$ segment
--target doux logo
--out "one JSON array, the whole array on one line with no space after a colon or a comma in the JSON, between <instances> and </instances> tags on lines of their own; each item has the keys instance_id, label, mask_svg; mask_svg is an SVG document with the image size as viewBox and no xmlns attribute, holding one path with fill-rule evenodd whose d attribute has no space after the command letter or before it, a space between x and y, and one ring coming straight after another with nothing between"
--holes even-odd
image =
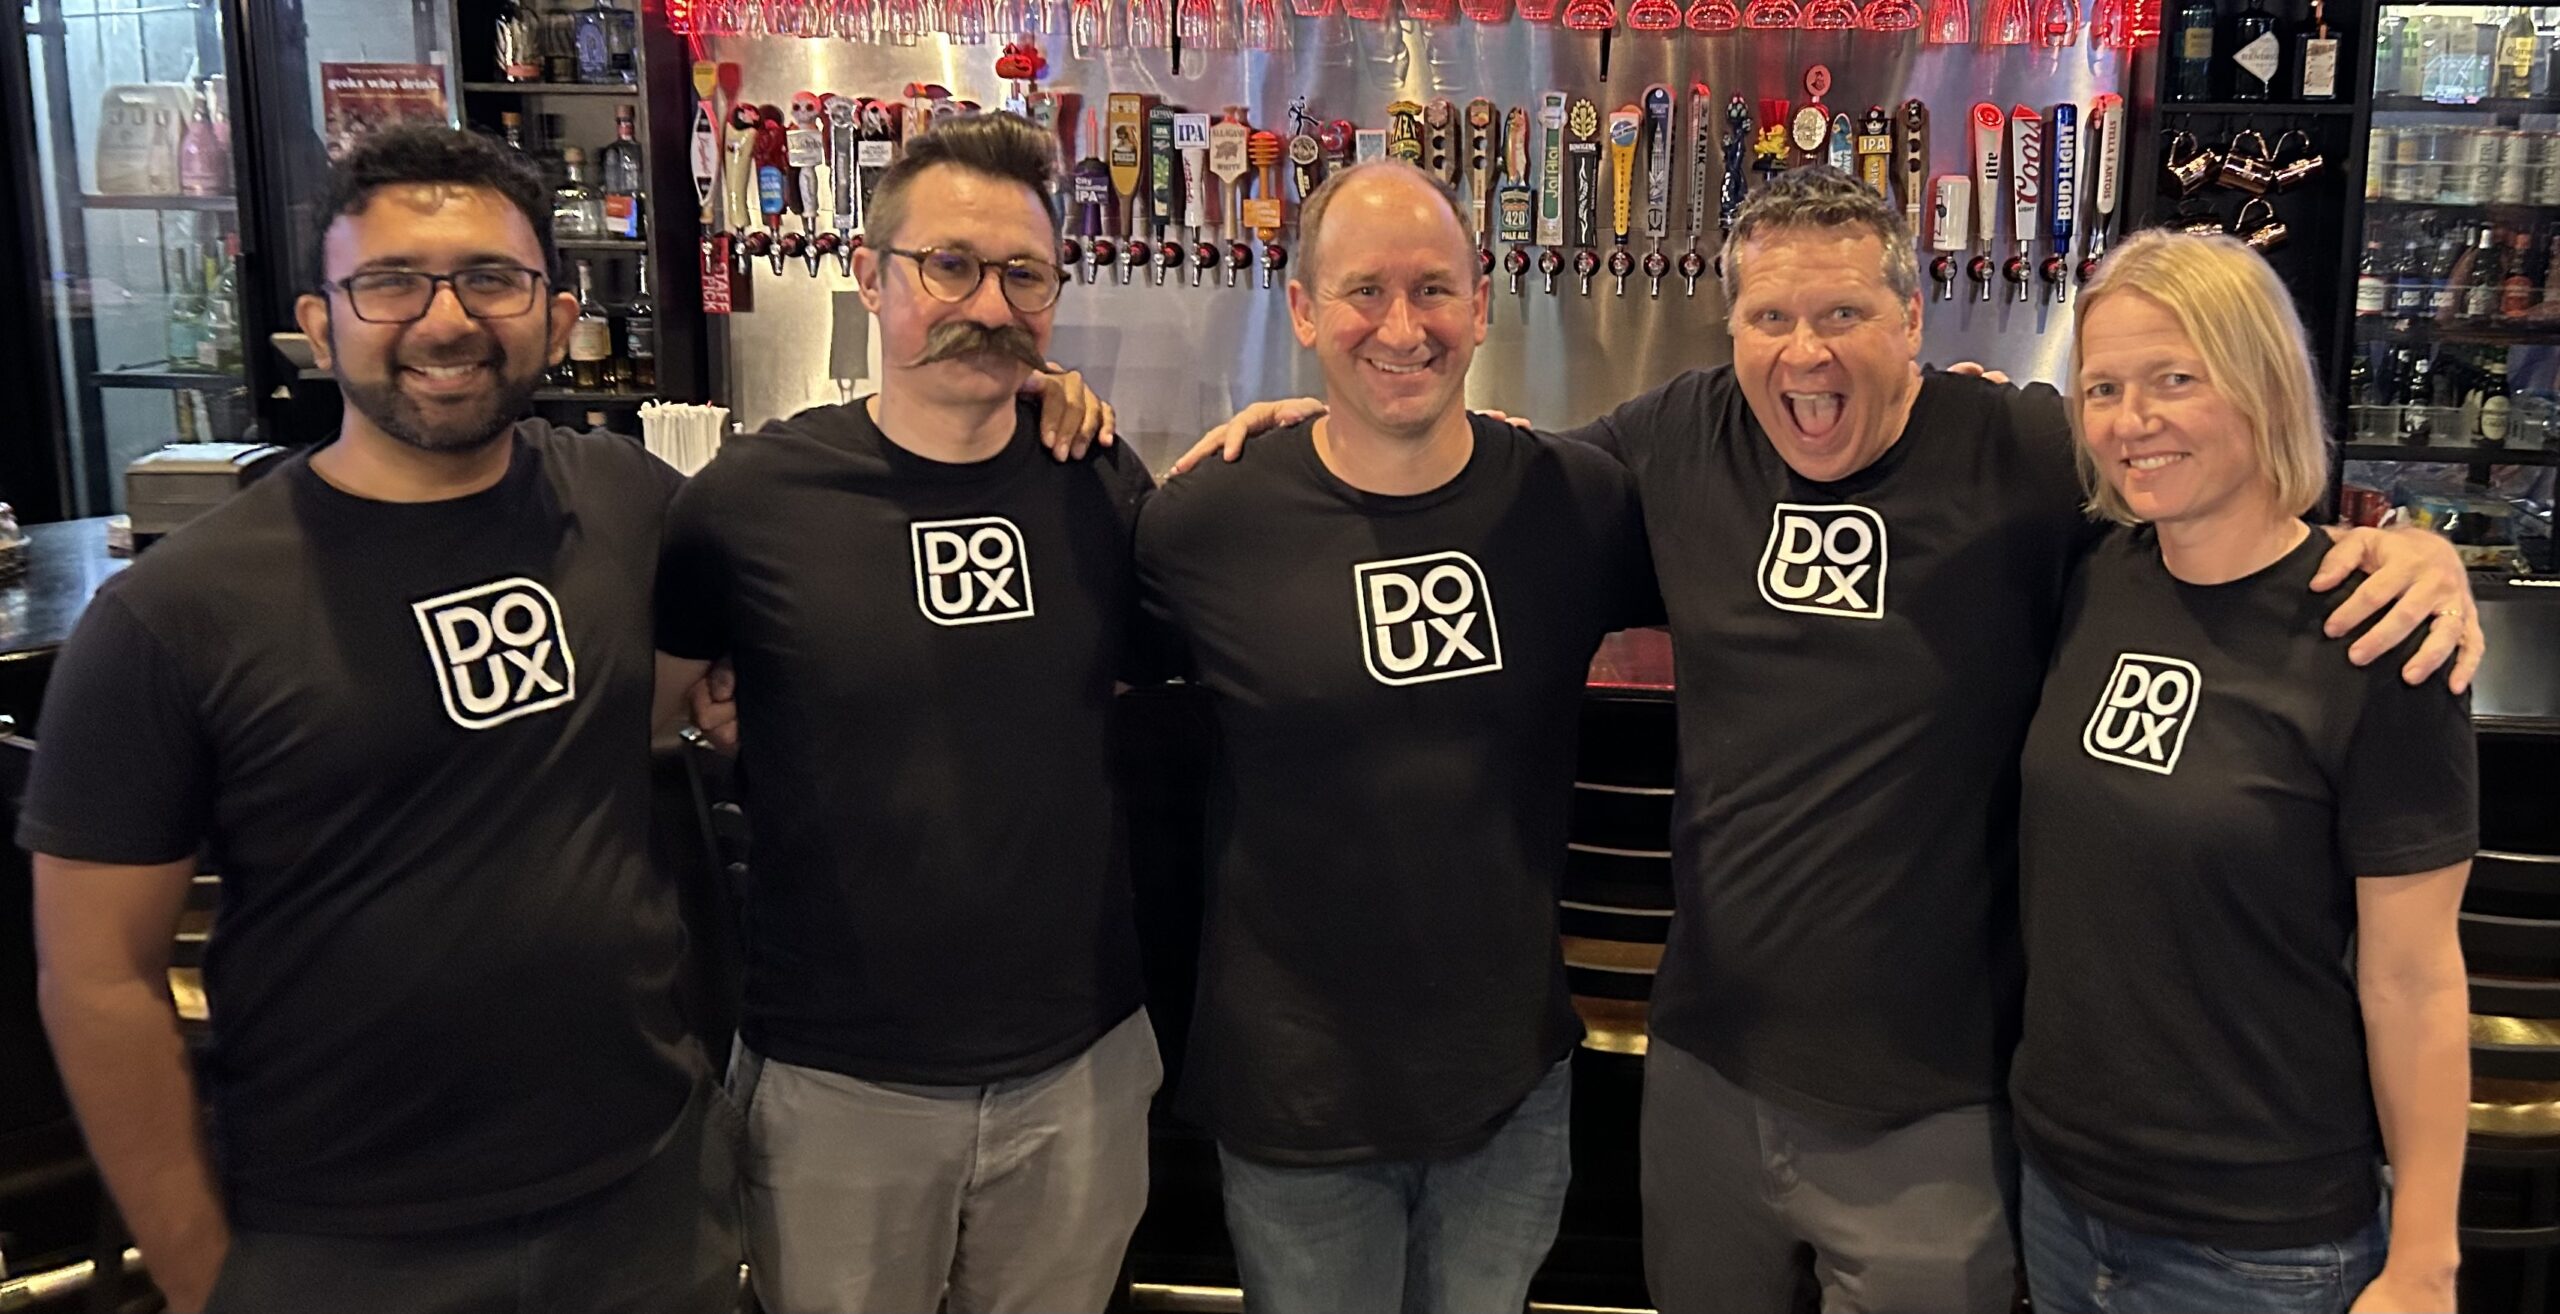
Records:
<instances>
[{"instance_id":1,"label":"doux logo","mask_svg":"<svg viewBox=\"0 0 2560 1314\"><path fill-rule=\"evenodd\" d=\"M1777 503L1758 573L1758 586L1765 601L1780 610L1878 620L1883 614L1888 553L1885 523L1871 508L1849 504L1822 505Z\"/></svg>"},{"instance_id":2,"label":"doux logo","mask_svg":"<svg viewBox=\"0 0 2560 1314\"><path fill-rule=\"evenodd\" d=\"M467 729L487 729L519 717L567 704L575 698L575 664L556 598L542 583L519 576L484 584L412 604L433 663L444 705L452 720Z\"/></svg>"},{"instance_id":3,"label":"doux logo","mask_svg":"<svg viewBox=\"0 0 2560 1314\"><path fill-rule=\"evenodd\" d=\"M2175 769L2201 693L2201 674L2193 664L2177 658L2127 652L2120 655L2083 735L2084 749L2095 758L2166 775Z\"/></svg>"},{"instance_id":4,"label":"doux logo","mask_svg":"<svg viewBox=\"0 0 2560 1314\"><path fill-rule=\"evenodd\" d=\"M1466 553L1452 551L1356 565L1354 570L1366 667L1375 678L1388 685L1407 685L1499 671L1502 667L1501 647L1488 584L1481 567Z\"/></svg>"},{"instance_id":5,"label":"doux logo","mask_svg":"<svg viewBox=\"0 0 2560 1314\"><path fill-rule=\"evenodd\" d=\"M1035 613L1025 542L1019 527L1002 516L912 523L911 535L918 605L925 618L938 625L959 626L1032 617Z\"/></svg>"}]
</instances>

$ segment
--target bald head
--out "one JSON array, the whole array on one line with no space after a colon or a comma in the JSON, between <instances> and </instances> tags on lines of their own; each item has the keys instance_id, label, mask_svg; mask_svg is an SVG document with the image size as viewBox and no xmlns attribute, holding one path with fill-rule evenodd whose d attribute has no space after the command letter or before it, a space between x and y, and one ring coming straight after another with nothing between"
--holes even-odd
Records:
<instances>
[{"instance_id":1,"label":"bald head","mask_svg":"<svg viewBox=\"0 0 2560 1314\"><path fill-rule=\"evenodd\" d=\"M1474 250L1457 196L1435 177L1406 160L1389 158L1359 163L1332 173L1302 205L1299 221L1301 249L1295 278L1311 288L1317 287L1327 225L1379 225L1408 234L1415 243L1436 242L1462 257L1463 268L1476 270Z\"/></svg>"}]
</instances>

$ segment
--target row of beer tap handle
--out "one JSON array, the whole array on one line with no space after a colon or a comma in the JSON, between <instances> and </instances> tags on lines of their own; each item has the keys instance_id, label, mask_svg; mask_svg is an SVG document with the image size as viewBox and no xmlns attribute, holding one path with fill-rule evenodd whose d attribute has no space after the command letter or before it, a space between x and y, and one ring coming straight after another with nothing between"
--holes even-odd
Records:
<instances>
[{"instance_id":1,"label":"row of beer tap handle","mask_svg":"<svg viewBox=\"0 0 2560 1314\"><path fill-rule=\"evenodd\" d=\"M1966 172L1932 175L1929 107L1915 99L1855 116L1824 103L1831 75L1818 64L1804 76L1805 103L1730 95L1721 105L1703 81L1679 98L1663 83L1604 115L1592 99L1554 89L1506 110L1489 100L1390 103L1379 127L1314 116L1303 99L1289 106L1287 133L1253 125L1240 105L1211 116L1137 93L1115 92L1076 119L1077 96L1033 91L1021 80L1008 103L1056 136L1067 179L1058 262L1069 277L1088 283L1234 285L1250 269L1268 289L1285 274L1296 211L1331 172L1371 158L1401 157L1441 179L1457 198L1487 277L1501 269L1517 296L1534 268L1549 294L1569 268L1585 296L1605 269L1618 296L1640 271L1652 297L1676 274L1687 296L1718 263L1708 259L1710 201L1719 240L1755 186L1798 164L1828 163L1899 203L1914 237L1927 251L1936 300L1955 300L1960 279L1984 302L2004 280L2011 302L2060 301L2091 274L2115 227L2126 142L2125 100L2113 93L2045 108L1976 103L1967 115ZM778 275L796 258L814 276L830 255L848 272L870 196L906 134L976 107L931 84L912 84L897 99L800 92L786 109L739 102L717 118L707 91L693 141L707 264L745 278L760 258ZM2000 260L2002 210L2012 253ZM2092 216L2079 224L2084 189Z\"/></svg>"}]
</instances>

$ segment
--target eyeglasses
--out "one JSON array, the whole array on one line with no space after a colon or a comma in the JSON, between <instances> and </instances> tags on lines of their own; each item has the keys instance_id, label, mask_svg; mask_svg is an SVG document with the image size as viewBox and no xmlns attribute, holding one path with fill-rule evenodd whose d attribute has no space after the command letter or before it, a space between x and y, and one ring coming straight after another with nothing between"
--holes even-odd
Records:
<instances>
[{"instance_id":1,"label":"eyeglasses","mask_svg":"<svg viewBox=\"0 0 2560 1314\"><path fill-rule=\"evenodd\" d=\"M916 260L926 293L946 303L960 303L975 295L989 270L999 271L998 285L1005 300L1015 310L1029 315L1054 306L1063 288L1063 274L1057 265L1034 257L1017 257L1003 261L989 261L961 251L932 248L914 250L883 248L888 254Z\"/></svg>"},{"instance_id":2,"label":"eyeglasses","mask_svg":"<svg viewBox=\"0 0 2560 1314\"><path fill-rule=\"evenodd\" d=\"M546 277L542 272L517 266L493 265L462 269L449 274L432 274L416 271L382 271L362 273L321 285L344 293L357 319L370 323L393 324L412 322L426 316L441 286L450 286L464 312L475 319L501 319L523 315L534 307L537 290Z\"/></svg>"}]
</instances>

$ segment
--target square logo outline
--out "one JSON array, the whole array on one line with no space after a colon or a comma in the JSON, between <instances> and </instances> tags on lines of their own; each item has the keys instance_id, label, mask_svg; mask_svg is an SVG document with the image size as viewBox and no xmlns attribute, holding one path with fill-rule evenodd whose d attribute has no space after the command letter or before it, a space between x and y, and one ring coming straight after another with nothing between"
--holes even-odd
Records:
<instances>
[{"instance_id":1,"label":"square logo outline","mask_svg":"<svg viewBox=\"0 0 2560 1314\"><path fill-rule=\"evenodd\" d=\"M575 654L568 639L564 617L556 597L543 582L521 575L465 588L410 604L435 671L440 696L449 718L466 730L487 730L521 717L549 710L576 700ZM535 701L503 709L494 716L477 716L464 712L457 700L452 663L436 632L433 615L458 603L519 588L533 591L547 609L566 676L562 692Z\"/></svg>"},{"instance_id":2,"label":"square logo outline","mask_svg":"<svg viewBox=\"0 0 2560 1314\"><path fill-rule=\"evenodd\" d=\"M1028 558L1027 537L1016 523L1004 516L984 516L945 520L910 522L911 557L919 612L930 622L947 628L1035 618L1036 607ZM924 531L949 530L961 527L1000 526L1012 536L1022 600L1020 609L987 615L948 617L938 614L929 602L929 575L924 547Z\"/></svg>"},{"instance_id":3,"label":"square logo outline","mask_svg":"<svg viewBox=\"0 0 2560 1314\"><path fill-rule=\"evenodd\" d=\"M1889 567L1889 543L1886 523L1878 510L1863 505L1845 502L1819 504L1780 502L1773 504L1769 533L1755 576L1755 585L1764 601L1777 610L1852 619L1881 620L1884 616L1886 578ZM1868 523L1874 533L1876 567L1872 606L1859 610L1783 601L1773 594L1769 585L1769 570L1781 540L1786 512L1820 513L1851 512Z\"/></svg>"},{"instance_id":4,"label":"square logo outline","mask_svg":"<svg viewBox=\"0 0 2560 1314\"><path fill-rule=\"evenodd\" d=\"M1354 564L1355 614L1359 619L1364 665L1373 678L1388 686L1404 686L1499 672L1504 668L1498 623L1492 603L1489 576L1470 554L1453 549L1394 559ZM1477 606L1487 619L1488 661L1460 669L1413 675L1391 675L1381 669L1376 651L1375 630L1369 611L1367 580L1372 573L1390 568L1452 560L1463 563L1474 577L1478 593Z\"/></svg>"},{"instance_id":5,"label":"square logo outline","mask_svg":"<svg viewBox=\"0 0 2560 1314\"><path fill-rule=\"evenodd\" d=\"M2202 692L2201 672L2192 662L2164 655L2127 651L2119 653L2080 738L2085 753L2100 761L2147 771L2164 776L2171 775L2182 756L2184 742L2200 707ZM2127 664L2134 660L2177 669L2185 673L2190 683L2190 693L2181 713L2167 761L2162 763L2148 761L2100 748L2093 739L2110 705L2110 699Z\"/></svg>"}]
</instances>

